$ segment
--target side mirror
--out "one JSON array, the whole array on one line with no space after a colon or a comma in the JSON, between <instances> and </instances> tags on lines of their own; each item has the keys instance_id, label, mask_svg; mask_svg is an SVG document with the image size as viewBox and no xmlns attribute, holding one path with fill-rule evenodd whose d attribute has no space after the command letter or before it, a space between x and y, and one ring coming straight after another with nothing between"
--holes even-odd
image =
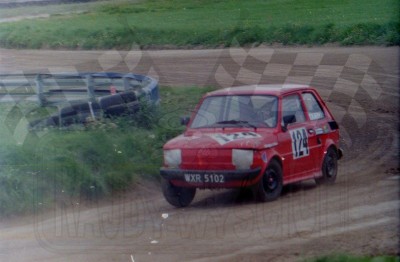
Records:
<instances>
[{"instance_id":1,"label":"side mirror","mask_svg":"<svg viewBox=\"0 0 400 262\"><path fill-rule=\"evenodd\" d=\"M180 120L181 124L182 125L187 126L190 120L190 117L186 116L183 117L182 116Z\"/></svg>"},{"instance_id":2,"label":"side mirror","mask_svg":"<svg viewBox=\"0 0 400 262\"><path fill-rule=\"evenodd\" d=\"M285 133L287 130L287 126L292 123L295 123L296 122L296 118L295 115L288 115L283 117L283 124L282 129Z\"/></svg>"}]
</instances>

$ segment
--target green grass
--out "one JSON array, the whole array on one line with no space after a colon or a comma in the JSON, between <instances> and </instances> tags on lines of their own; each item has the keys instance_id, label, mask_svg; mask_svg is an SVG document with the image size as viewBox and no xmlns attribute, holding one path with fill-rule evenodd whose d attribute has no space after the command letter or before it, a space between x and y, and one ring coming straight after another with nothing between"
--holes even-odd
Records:
<instances>
[{"instance_id":1,"label":"green grass","mask_svg":"<svg viewBox=\"0 0 400 262\"><path fill-rule=\"evenodd\" d=\"M336 42L344 45L365 44L400 45L399 0L374 1L370 0L335 0L331 1L301 0L272 0L268 1L258 0L241 1L237 0L227 1L206 1L192 0L188 1L168 0L148 1L138 3L124 2L98 5L90 9L90 13L54 17L32 21L23 21L15 23L0 24L0 45L4 47L31 48L58 48L89 49L130 48L133 43L145 47L169 45L182 46L205 46L209 47L239 45L258 43L309 44L322 44Z\"/></svg>"},{"instance_id":2,"label":"green grass","mask_svg":"<svg viewBox=\"0 0 400 262\"><path fill-rule=\"evenodd\" d=\"M203 94L212 89L191 87L179 88L171 88L163 87L161 91L162 102L159 108L144 107L144 113L137 115L133 118L128 116L114 119L107 119L84 126L73 126L62 130L54 128L36 130L26 133L27 126L19 123L26 123L25 118L30 120L48 115L46 108L37 108L34 103L14 104L0 104L0 170L0 217L30 212L38 208L48 208L54 205L67 205L76 199L91 200L130 188L134 188L135 182L141 179L157 179L162 161L162 146L169 139L182 132L184 128L179 125L179 116L188 115ZM50 114L54 109L49 109Z\"/></svg>"}]
</instances>

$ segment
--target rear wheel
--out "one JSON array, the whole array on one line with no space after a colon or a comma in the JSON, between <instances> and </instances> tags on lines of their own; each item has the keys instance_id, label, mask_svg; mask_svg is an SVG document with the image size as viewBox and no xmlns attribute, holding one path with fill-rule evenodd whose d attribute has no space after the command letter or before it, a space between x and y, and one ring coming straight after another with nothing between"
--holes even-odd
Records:
<instances>
[{"instance_id":1,"label":"rear wheel","mask_svg":"<svg viewBox=\"0 0 400 262\"><path fill-rule=\"evenodd\" d=\"M263 202L272 201L276 199L280 196L283 187L283 183L282 170L281 165L275 160L271 160L263 176L260 180L255 187L255 196L257 200Z\"/></svg>"},{"instance_id":2,"label":"rear wheel","mask_svg":"<svg viewBox=\"0 0 400 262\"><path fill-rule=\"evenodd\" d=\"M315 180L317 184L333 184L335 181L337 176L338 166L338 162L337 164L338 159L338 155L335 149L331 147L332 148L329 148L324 158L322 165L322 177L316 178Z\"/></svg>"},{"instance_id":3,"label":"rear wheel","mask_svg":"<svg viewBox=\"0 0 400 262\"><path fill-rule=\"evenodd\" d=\"M161 182L163 194L168 203L176 207L185 207L189 205L191 203L194 198L196 192L196 188L192 188L178 187L173 185L167 180L163 178Z\"/></svg>"}]
</instances>

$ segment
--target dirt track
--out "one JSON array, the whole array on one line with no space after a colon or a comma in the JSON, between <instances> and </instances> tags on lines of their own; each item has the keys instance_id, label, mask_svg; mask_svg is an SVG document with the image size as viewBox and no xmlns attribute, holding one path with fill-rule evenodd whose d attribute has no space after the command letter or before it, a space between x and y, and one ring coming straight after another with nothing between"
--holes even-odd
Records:
<instances>
[{"instance_id":1,"label":"dirt track","mask_svg":"<svg viewBox=\"0 0 400 262\"><path fill-rule=\"evenodd\" d=\"M34 217L0 222L0 261L179 261L183 260L202 261L232 261L236 260L255 261L290 261L312 256L335 253L346 253L370 255L399 254L399 178L398 153L399 49L374 47L356 48L259 48L213 50L105 52L33 51L0 50L0 73L11 72L129 71L150 75L159 79L161 85L203 86L208 85L226 86L244 84L291 82L312 84L319 90L341 124L345 158L341 160L338 182L332 187L317 187L312 180L285 188L282 198L270 203L255 203L246 196L238 197L238 192L227 190L198 192L193 204L186 209L176 209L169 206L163 198L158 185L149 183L138 185L135 192L116 197L106 203L94 203L84 207L74 202L67 208L56 208L53 212L37 213Z\"/></svg>"}]
</instances>

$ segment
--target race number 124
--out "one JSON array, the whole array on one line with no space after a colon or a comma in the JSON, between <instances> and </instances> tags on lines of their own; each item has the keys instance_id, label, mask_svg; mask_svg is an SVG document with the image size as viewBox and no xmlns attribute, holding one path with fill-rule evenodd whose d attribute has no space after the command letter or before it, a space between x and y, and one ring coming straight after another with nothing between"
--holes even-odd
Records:
<instances>
[{"instance_id":1,"label":"race number 124","mask_svg":"<svg viewBox=\"0 0 400 262\"><path fill-rule=\"evenodd\" d=\"M295 159L307 156L309 155L309 153L308 136L305 128L298 128L300 129L290 130L290 134L292 142L292 148L293 158Z\"/></svg>"}]
</instances>

